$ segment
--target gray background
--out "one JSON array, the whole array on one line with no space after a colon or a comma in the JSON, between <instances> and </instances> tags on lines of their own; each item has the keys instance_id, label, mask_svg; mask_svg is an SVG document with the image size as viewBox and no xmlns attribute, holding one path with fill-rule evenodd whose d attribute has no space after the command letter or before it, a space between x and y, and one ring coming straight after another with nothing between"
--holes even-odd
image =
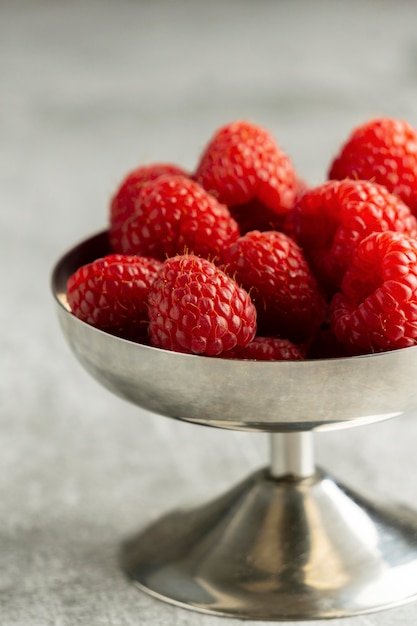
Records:
<instances>
[{"instance_id":1,"label":"gray background","mask_svg":"<svg viewBox=\"0 0 417 626\"><path fill-rule=\"evenodd\" d=\"M49 286L50 271L55 259L75 242L106 226L109 197L128 169L140 163L169 159L191 169L214 129L233 119L246 118L269 128L283 148L290 154L300 174L312 184L323 181L331 158L354 125L380 114L405 118L417 127L417 5L413 2L266 1L154 2L79 0L71 2L1 0L0 5L0 270L1 274L0 343L0 625L5 626L136 625L173 626L238 624L236 620L204 616L164 604L134 590L118 569L117 552L120 540L173 506L207 500L267 461L267 438L261 434L224 432L172 421L145 412L114 397L90 378L75 361L59 330ZM417 506L415 471L416 414L379 424L316 436L318 462L353 486L384 491ZM416 603L378 614L334 621L337 626L416 624Z\"/></svg>"}]
</instances>

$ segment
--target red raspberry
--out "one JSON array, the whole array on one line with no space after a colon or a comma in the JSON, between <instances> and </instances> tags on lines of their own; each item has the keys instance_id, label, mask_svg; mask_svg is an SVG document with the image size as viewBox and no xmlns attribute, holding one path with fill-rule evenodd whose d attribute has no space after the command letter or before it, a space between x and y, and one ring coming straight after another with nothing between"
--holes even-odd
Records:
<instances>
[{"instance_id":1,"label":"red raspberry","mask_svg":"<svg viewBox=\"0 0 417 626\"><path fill-rule=\"evenodd\" d=\"M317 284L299 247L291 238L280 232L272 231L252 231L242 237L230 247L227 253L225 268L230 275L249 292L257 310L259 335L274 335L299 343L308 340L318 328L323 320L325 309L324 301L319 292Z\"/></svg>"},{"instance_id":2,"label":"red raspberry","mask_svg":"<svg viewBox=\"0 0 417 626\"><path fill-rule=\"evenodd\" d=\"M272 337L258 337L245 346L237 347L220 355L224 358L264 361L300 360L302 360L304 357L300 348L288 340Z\"/></svg>"},{"instance_id":3,"label":"red raspberry","mask_svg":"<svg viewBox=\"0 0 417 626\"><path fill-rule=\"evenodd\" d=\"M239 235L238 225L232 218L226 206L221 204L194 181L184 177L167 175L144 184L136 201L133 215L124 222L121 231L120 251L125 254L136 254L164 260L168 257L187 252L204 257L221 258L223 249L236 240Z\"/></svg>"},{"instance_id":4,"label":"red raspberry","mask_svg":"<svg viewBox=\"0 0 417 626\"><path fill-rule=\"evenodd\" d=\"M151 342L154 346L170 350L214 356L238 346L247 344L253 339L256 331L256 310L248 294L210 261L191 255L181 255L166 260L156 277L149 294L149 315L150 319L149 332Z\"/></svg>"},{"instance_id":5,"label":"red raspberry","mask_svg":"<svg viewBox=\"0 0 417 626\"><path fill-rule=\"evenodd\" d=\"M114 254L113 253L81 267L68 279L67 297L71 310L76 317L102 330L130 339L141 340L147 337L148 314L147 309L147 299L150 287L156 273L161 266L160 262L152 259Z\"/></svg>"},{"instance_id":6,"label":"red raspberry","mask_svg":"<svg viewBox=\"0 0 417 626\"><path fill-rule=\"evenodd\" d=\"M289 157L280 149L271 135L266 129L246 121L235 121L221 128L215 133L201 157L195 173L195 178L204 188L221 202L233 208L233 215L240 224L239 216L242 212L243 231L248 220L248 213L253 212L253 222L247 228L256 225L258 210L270 210L277 217L283 218L293 205L297 191L297 177Z\"/></svg>"},{"instance_id":7,"label":"red raspberry","mask_svg":"<svg viewBox=\"0 0 417 626\"><path fill-rule=\"evenodd\" d=\"M358 242L373 231L393 230L417 237L417 220L411 213L409 208L398 198L387 191L385 187L369 181L351 180L347 179L342 181L330 181L305 192L292 212L294 236L301 247L312 269L319 281L333 289L338 288Z\"/></svg>"},{"instance_id":8,"label":"red raspberry","mask_svg":"<svg viewBox=\"0 0 417 626\"><path fill-rule=\"evenodd\" d=\"M331 327L337 338L348 347L352 353L376 352L411 346L417 344L417 240L400 233L388 231L381 233L373 233L360 242L342 282L342 290L333 297L330 307L330 319Z\"/></svg>"},{"instance_id":9,"label":"red raspberry","mask_svg":"<svg viewBox=\"0 0 417 626\"><path fill-rule=\"evenodd\" d=\"M329 168L329 178L336 179L350 178L371 180L386 186L388 190L402 199L411 209L413 213L417 215L417 130L404 121L388 118L380 118L371 120L364 124L354 129Z\"/></svg>"},{"instance_id":10,"label":"red raspberry","mask_svg":"<svg viewBox=\"0 0 417 626\"><path fill-rule=\"evenodd\" d=\"M142 186L146 182L156 179L165 174L188 176L187 172L178 166L170 163L155 163L149 165L139 166L128 173L118 188L111 201L110 208L110 227L109 232L111 245L115 251L120 249L121 228L123 224L134 211L135 202Z\"/></svg>"}]
</instances>

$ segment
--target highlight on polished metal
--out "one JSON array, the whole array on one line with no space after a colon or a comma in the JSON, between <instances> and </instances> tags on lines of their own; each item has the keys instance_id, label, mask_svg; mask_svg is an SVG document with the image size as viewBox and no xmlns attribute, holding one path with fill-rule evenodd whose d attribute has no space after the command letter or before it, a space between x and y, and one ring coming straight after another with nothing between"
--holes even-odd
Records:
<instances>
[{"instance_id":1,"label":"highlight on polished metal","mask_svg":"<svg viewBox=\"0 0 417 626\"><path fill-rule=\"evenodd\" d=\"M233 360L175 353L128 341L93 328L72 315L65 300L67 277L80 266L109 252L107 233L100 233L74 247L57 262L51 279L62 330L77 359L96 380L117 395L155 413L203 425L269 433L271 442L271 467L254 474L216 500L195 510L172 512L122 545L122 567L141 589L160 599L202 612L262 620L301 620L354 615L397 605L417 597L417 513L407 507L384 499L379 503L359 495L314 465L313 434L315 430L353 426L389 418L417 409L417 347L358 357L287 362L261 362Z\"/></svg>"}]
</instances>

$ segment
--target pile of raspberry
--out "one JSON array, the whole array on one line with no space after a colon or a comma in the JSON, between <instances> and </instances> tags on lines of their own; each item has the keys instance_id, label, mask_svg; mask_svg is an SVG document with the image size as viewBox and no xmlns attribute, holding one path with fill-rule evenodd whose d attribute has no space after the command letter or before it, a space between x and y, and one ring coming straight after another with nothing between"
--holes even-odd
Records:
<instances>
[{"instance_id":1,"label":"pile of raspberry","mask_svg":"<svg viewBox=\"0 0 417 626\"><path fill-rule=\"evenodd\" d=\"M354 129L330 164L324 183L310 187L299 175L292 162L267 129L246 121L235 121L219 128L208 142L192 173L173 163L142 164L128 173L111 198L109 213L109 254L79 268L69 279L67 295L71 312L86 323L126 339L168 350L221 358L263 360L297 360L359 355L408 347L417 344L417 131L404 121L379 117Z\"/></svg>"}]
</instances>

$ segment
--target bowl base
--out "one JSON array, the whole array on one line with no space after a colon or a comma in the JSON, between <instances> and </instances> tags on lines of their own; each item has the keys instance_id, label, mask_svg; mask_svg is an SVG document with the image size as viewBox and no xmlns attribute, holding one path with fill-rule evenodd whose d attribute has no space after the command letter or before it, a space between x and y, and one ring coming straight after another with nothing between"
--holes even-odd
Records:
<instances>
[{"instance_id":1,"label":"bowl base","mask_svg":"<svg viewBox=\"0 0 417 626\"><path fill-rule=\"evenodd\" d=\"M271 478L266 469L258 471L217 499L194 510L173 512L154 523L122 546L122 567L141 589L162 600L190 609L206 613L253 620L306 620L348 616L380 610L404 603L417 597L417 512L396 503L377 503L355 493L318 468L314 475L308 478L293 480L290 476L279 479Z\"/></svg>"}]
</instances>

